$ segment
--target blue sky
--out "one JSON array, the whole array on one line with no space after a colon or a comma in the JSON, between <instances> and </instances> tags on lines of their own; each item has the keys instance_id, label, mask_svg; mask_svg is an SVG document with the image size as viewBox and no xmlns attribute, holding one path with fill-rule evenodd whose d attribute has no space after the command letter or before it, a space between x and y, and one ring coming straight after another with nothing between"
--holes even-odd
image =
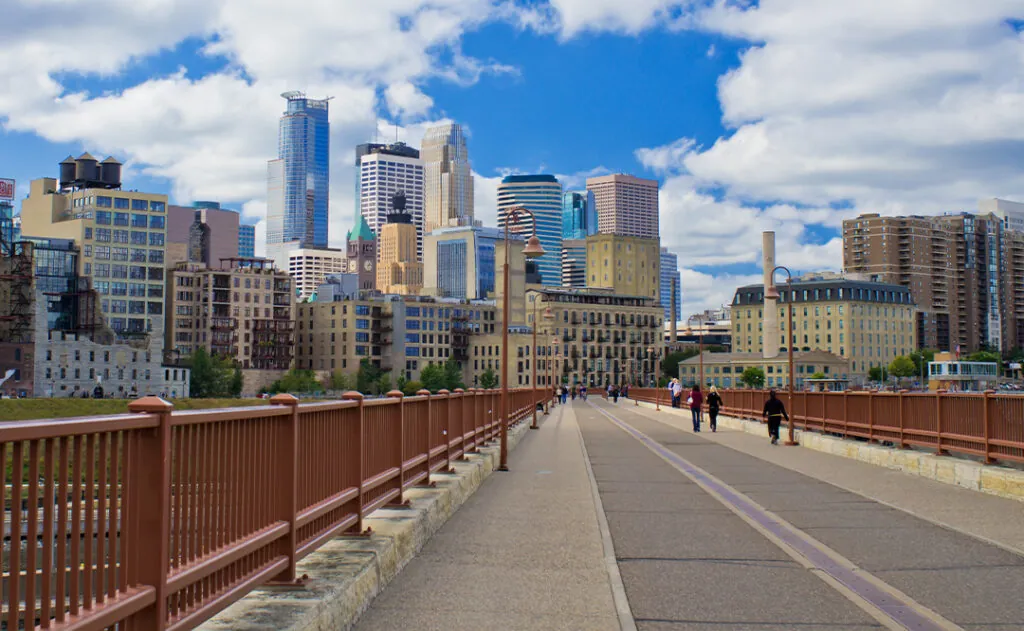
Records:
<instances>
[{"instance_id":1,"label":"blue sky","mask_svg":"<svg viewBox=\"0 0 1024 631\"><path fill-rule=\"evenodd\" d=\"M332 243L339 245L353 215L351 146L379 134L415 143L430 123L452 118L469 128L479 217L494 217L494 190L501 172L553 172L575 186L594 170L631 173L660 179L662 242L678 254L683 271L684 312L718 305L730 297L734 286L757 279L761 230L777 230L779 260L803 271L841 268L840 222L861 212L929 214L971 209L985 196L1024 200L1024 86L1023 0L989 0L981 6L956 0L862 0L856 3L823 3L817 0L383 0L376 3L256 0L107 0L67 3L59 13L34 0L10 0L6 36L0 43L0 166L0 177L18 178L20 195L31 178L55 175L58 160L85 150L126 159L130 187L168 192L176 202L217 199L257 222L265 211L265 161L276 153L276 125L284 89L305 89L311 96L332 95Z\"/></svg>"}]
</instances>

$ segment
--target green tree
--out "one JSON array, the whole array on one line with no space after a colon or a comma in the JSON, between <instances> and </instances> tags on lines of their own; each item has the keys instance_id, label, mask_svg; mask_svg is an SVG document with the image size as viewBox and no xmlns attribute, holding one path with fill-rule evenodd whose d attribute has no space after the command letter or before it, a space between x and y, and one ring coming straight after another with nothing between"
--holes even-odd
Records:
<instances>
[{"instance_id":1,"label":"green tree","mask_svg":"<svg viewBox=\"0 0 1024 631\"><path fill-rule=\"evenodd\" d=\"M912 359L906 356L898 356L889 364L889 371L891 375L900 378L907 378L912 377L917 373L917 369Z\"/></svg>"},{"instance_id":2,"label":"green tree","mask_svg":"<svg viewBox=\"0 0 1024 631\"><path fill-rule=\"evenodd\" d=\"M315 373L311 370L306 370L292 369L280 379L272 383L266 391L270 393L307 393L316 392L321 389L321 385L317 379Z\"/></svg>"},{"instance_id":3,"label":"green tree","mask_svg":"<svg viewBox=\"0 0 1024 631\"><path fill-rule=\"evenodd\" d=\"M662 359L661 364L662 374L670 378L678 378L679 362L683 361L698 354L697 349L687 349L687 350L672 352L668 354Z\"/></svg>"},{"instance_id":4,"label":"green tree","mask_svg":"<svg viewBox=\"0 0 1024 631\"><path fill-rule=\"evenodd\" d=\"M365 395L374 394L379 394L380 380L384 373L380 368L375 365L367 358L363 358L360 363L356 378L356 389Z\"/></svg>"},{"instance_id":5,"label":"green tree","mask_svg":"<svg viewBox=\"0 0 1024 631\"><path fill-rule=\"evenodd\" d=\"M761 368L754 366L750 366L743 371L740 377L740 381L748 386L748 387L758 389L763 388L765 383L765 373Z\"/></svg>"},{"instance_id":6,"label":"green tree","mask_svg":"<svg viewBox=\"0 0 1024 631\"><path fill-rule=\"evenodd\" d=\"M458 362L453 359L448 359L443 366L446 387L449 391L453 391L458 388L466 388L462 380L461 368Z\"/></svg>"},{"instance_id":7,"label":"green tree","mask_svg":"<svg viewBox=\"0 0 1024 631\"><path fill-rule=\"evenodd\" d=\"M331 374L329 378L325 380L324 389L329 390L346 391L350 391L354 389L356 385L356 380L354 376L349 374L344 373L339 370Z\"/></svg>"},{"instance_id":8,"label":"green tree","mask_svg":"<svg viewBox=\"0 0 1024 631\"><path fill-rule=\"evenodd\" d=\"M481 375L479 381L481 388L488 389L494 388L498 386L499 379L495 371L488 367Z\"/></svg>"},{"instance_id":9,"label":"green tree","mask_svg":"<svg viewBox=\"0 0 1024 631\"><path fill-rule=\"evenodd\" d=\"M414 380L409 381L405 381L399 388L406 396L414 396L420 390L424 387L422 382Z\"/></svg>"},{"instance_id":10,"label":"green tree","mask_svg":"<svg viewBox=\"0 0 1024 631\"><path fill-rule=\"evenodd\" d=\"M239 367L235 366L231 377L229 390L232 397L240 397L244 384L243 373Z\"/></svg>"},{"instance_id":11,"label":"green tree","mask_svg":"<svg viewBox=\"0 0 1024 631\"><path fill-rule=\"evenodd\" d=\"M876 382L883 382L887 380L887 368L883 366L874 366L869 369L869 380Z\"/></svg>"},{"instance_id":12,"label":"green tree","mask_svg":"<svg viewBox=\"0 0 1024 631\"><path fill-rule=\"evenodd\" d=\"M376 394L384 394L392 390L392 381L389 373L384 372L380 377L377 382L377 390Z\"/></svg>"},{"instance_id":13,"label":"green tree","mask_svg":"<svg viewBox=\"0 0 1024 631\"><path fill-rule=\"evenodd\" d=\"M817 379L826 379L826 375L823 372L819 371L813 374L808 378L813 380Z\"/></svg>"},{"instance_id":14,"label":"green tree","mask_svg":"<svg viewBox=\"0 0 1024 631\"><path fill-rule=\"evenodd\" d=\"M915 366L915 375L927 377L927 365L934 360L935 354L935 350L925 349L912 351L909 356Z\"/></svg>"},{"instance_id":15,"label":"green tree","mask_svg":"<svg viewBox=\"0 0 1024 631\"><path fill-rule=\"evenodd\" d=\"M446 388L446 377L444 368L438 364L430 364L422 369L420 377L423 384L424 388L434 393Z\"/></svg>"},{"instance_id":16,"label":"green tree","mask_svg":"<svg viewBox=\"0 0 1024 631\"><path fill-rule=\"evenodd\" d=\"M968 355L966 359L967 361L976 362L993 362L999 364L1001 363L1001 355L997 352L984 350L980 350Z\"/></svg>"},{"instance_id":17,"label":"green tree","mask_svg":"<svg viewBox=\"0 0 1024 631\"><path fill-rule=\"evenodd\" d=\"M241 371L230 360L210 356L204 348L200 347L189 359L187 363L191 367L190 390L190 397L195 398L224 398L240 395L243 383Z\"/></svg>"}]
</instances>

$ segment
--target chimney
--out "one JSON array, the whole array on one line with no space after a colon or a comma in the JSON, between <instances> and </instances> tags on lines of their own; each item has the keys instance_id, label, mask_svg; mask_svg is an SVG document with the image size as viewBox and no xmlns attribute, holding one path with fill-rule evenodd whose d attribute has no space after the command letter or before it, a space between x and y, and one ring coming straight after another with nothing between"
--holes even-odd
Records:
<instances>
[{"instance_id":1,"label":"chimney","mask_svg":"<svg viewBox=\"0 0 1024 631\"><path fill-rule=\"evenodd\" d=\"M777 301L766 297L763 302L763 320L762 324L763 350L763 358L771 359L779 356L779 346L780 334L778 320L778 308ZM763 266L763 283L764 295L773 283L772 272L776 265L775 258L775 231L764 231L762 238ZM793 332L787 332L790 336Z\"/></svg>"}]
</instances>

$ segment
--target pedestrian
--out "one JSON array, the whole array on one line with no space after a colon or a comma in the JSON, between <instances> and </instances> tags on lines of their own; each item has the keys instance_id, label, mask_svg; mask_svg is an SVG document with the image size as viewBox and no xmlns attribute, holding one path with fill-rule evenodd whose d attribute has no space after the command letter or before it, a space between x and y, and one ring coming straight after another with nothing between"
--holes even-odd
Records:
<instances>
[{"instance_id":1,"label":"pedestrian","mask_svg":"<svg viewBox=\"0 0 1024 631\"><path fill-rule=\"evenodd\" d=\"M623 397L628 399L629 397L629 384L625 384L623 387L622 391L622 395Z\"/></svg>"},{"instance_id":2,"label":"pedestrian","mask_svg":"<svg viewBox=\"0 0 1024 631\"><path fill-rule=\"evenodd\" d=\"M584 401L588 400L587 399L587 387L584 383L584 385L581 385L580 391L581 399Z\"/></svg>"},{"instance_id":3,"label":"pedestrian","mask_svg":"<svg viewBox=\"0 0 1024 631\"><path fill-rule=\"evenodd\" d=\"M565 385L561 385L561 400L562 404L566 404L567 403L568 395L568 389Z\"/></svg>"},{"instance_id":4,"label":"pedestrian","mask_svg":"<svg viewBox=\"0 0 1024 631\"><path fill-rule=\"evenodd\" d=\"M682 387L681 382L677 379L673 379L670 385L670 389L672 400L672 408L681 408L681 401Z\"/></svg>"},{"instance_id":5,"label":"pedestrian","mask_svg":"<svg viewBox=\"0 0 1024 631\"><path fill-rule=\"evenodd\" d=\"M611 388L611 395L613 399L613 403L617 403L620 393L619 388L616 386L610 386Z\"/></svg>"},{"instance_id":6,"label":"pedestrian","mask_svg":"<svg viewBox=\"0 0 1024 631\"><path fill-rule=\"evenodd\" d=\"M574 385L571 390L571 398L574 402L577 396L577 386Z\"/></svg>"},{"instance_id":7,"label":"pedestrian","mask_svg":"<svg viewBox=\"0 0 1024 631\"><path fill-rule=\"evenodd\" d=\"M719 410L723 403L721 398L715 386L711 386L710 391L707 397L708 410L709 414L710 425L712 432L717 432L717 419L719 412Z\"/></svg>"},{"instance_id":8,"label":"pedestrian","mask_svg":"<svg viewBox=\"0 0 1024 631\"><path fill-rule=\"evenodd\" d=\"M698 384L694 384L691 390L689 397L687 401L691 411L694 432L700 432L701 418L703 399L703 395Z\"/></svg>"},{"instance_id":9,"label":"pedestrian","mask_svg":"<svg viewBox=\"0 0 1024 631\"><path fill-rule=\"evenodd\" d=\"M763 411L763 415L767 420L769 434L771 438L771 444L776 445L779 439L779 434L781 422L784 417L789 422L788 414L782 401L777 398L776 392L773 388L769 393L769 398L765 403Z\"/></svg>"}]
</instances>

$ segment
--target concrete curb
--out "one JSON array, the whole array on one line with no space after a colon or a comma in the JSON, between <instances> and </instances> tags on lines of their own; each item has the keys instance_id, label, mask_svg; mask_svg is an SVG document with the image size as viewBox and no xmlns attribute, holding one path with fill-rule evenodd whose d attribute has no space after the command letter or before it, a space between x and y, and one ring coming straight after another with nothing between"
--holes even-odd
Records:
<instances>
[{"instance_id":1,"label":"concrete curb","mask_svg":"<svg viewBox=\"0 0 1024 631\"><path fill-rule=\"evenodd\" d=\"M453 461L454 474L431 474L437 488L413 488L405 493L411 504L409 509L379 509L363 521L374 532L368 539L337 537L298 563L297 575L308 575L309 581L304 588L259 588L197 628L205 631L345 631L351 628L373 601L427 542L465 502L498 466L498 446L481 447L479 454L470 454L467 461ZM514 448L529 430L529 418L509 430L509 449Z\"/></svg>"},{"instance_id":2,"label":"concrete curb","mask_svg":"<svg viewBox=\"0 0 1024 631\"><path fill-rule=\"evenodd\" d=\"M853 440L847 440L818 433L795 430L795 436L800 445L809 449L856 460L944 483L1005 498L1024 502L1024 471L945 456L939 456L918 451L897 449ZM722 427L767 437L767 428L762 423L729 416L719 416L718 424ZM663 411L682 416L682 412L661 405ZM655 408L653 404L640 401L640 405L649 408ZM785 424L782 429L782 435L786 432ZM688 409L685 420L689 421Z\"/></svg>"}]
</instances>

